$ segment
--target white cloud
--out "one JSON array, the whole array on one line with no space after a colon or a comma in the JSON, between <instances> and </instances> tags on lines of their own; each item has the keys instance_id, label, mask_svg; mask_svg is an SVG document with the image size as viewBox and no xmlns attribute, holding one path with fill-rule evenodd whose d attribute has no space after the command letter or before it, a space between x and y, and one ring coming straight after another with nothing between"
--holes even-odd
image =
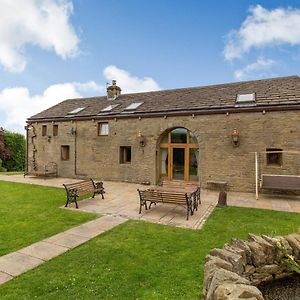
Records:
<instances>
[{"instance_id":1,"label":"white cloud","mask_svg":"<svg viewBox=\"0 0 300 300\"><path fill-rule=\"evenodd\" d=\"M133 76L127 71L119 68L113 65L109 65L111 66L108 66L104 69L103 73L106 79L110 81L114 79L117 80L117 85L121 87L122 91L122 93L131 93L151 91L159 90L160 88L157 82L153 79L149 77L140 78Z\"/></svg>"},{"instance_id":2,"label":"white cloud","mask_svg":"<svg viewBox=\"0 0 300 300\"><path fill-rule=\"evenodd\" d=\"M228 36L227 42L224 51L225 60L231 60L242 57L242 55L248 52L253 48L262 48L268 46L284 44L293 45L300 45L300 10L293 8L278 8L271 10L266 9L259 5L250 8L250 15L247 17L238 30L233 30Z\"/></svg>"},{"instance_id":3,"label":"white cloud","mask_svg":"<svg viewBox=\"0 0 300 300\"><path fill-rule=\"evenodd\" d=\"M39 95L31 95L28 89L24 87L19 87L7 88L1 91L0 92L0 125L6 129L24 133L25 120L29 117L66 99L82 97L80 91L99 91L104 89L93 81L90 81L86 83L80 83L76 82L72 83L65 83L52 85L45 89L43 93Z\"/></svg>"},{"instance_id":4,"label":"white cloud","mask_svg":"<svg viewBox=\"0 0 300 300\"><path fill-rule=\"evenodd\" d=\"M64 0L0 0L0 63L6 71L19 72L23 71L26 66L25 45L30 44L50 51L54 51L57 55L64 59L75 56L78 52L79 39L74 29L70 23L69 18L73 11L72 1Z\"/></svg>"},{"instance_id":5,"label":"white cloud","mask_svg":"<svg viewBox=\"0 0 300 300\"><path fill-rule=\"evenodd\" d=\"M104 94L106 90L104 85L100 85L94 81L89 81L85 82L76 82L64 83L52 85L47 88L40 94L34 95L30 95L30 91L25 87L13 87L0 90L0 127L10 130L24 133L24 126L27 118L60 102L66 99L79 98L88 94ZM123 93L150 91L161 89L154 79L147 77L143 78L133 77L130 73L115 66L107 66L103 72L106 80L116 79Z\"/></svg>"},{"instance_id":6,"label":"white cloud","mask_svg":"<svg viewBox=\"0 0 300 300\"><path fill-rule=\"evenodd\" d=\"M259 57L256 62L247 65L243 68L235 71L234 73L234 77L239 80L243 80L251 78L266 77L266 71L270 69L271 67L275 65L275 61L271 59L266 59L262 57Z\"/></svg>"}]
</instances>

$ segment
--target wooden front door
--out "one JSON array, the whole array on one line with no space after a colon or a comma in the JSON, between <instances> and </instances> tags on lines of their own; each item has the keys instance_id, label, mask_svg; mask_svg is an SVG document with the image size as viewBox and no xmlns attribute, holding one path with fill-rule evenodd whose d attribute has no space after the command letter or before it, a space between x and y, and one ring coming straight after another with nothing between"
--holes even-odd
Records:
<instances>
[{"instance_id":1,"label":"wooden front door","mask_svg":"<svg viewBox=\"0 0 300 300\"><path fill-rule=\"evenodd\" d=\"M177 128L167 133L163 138L160 145L158 162L159 168L160 179L166 180L198 181L198 144L196 143L196 139L192 133L186 129L182 128Z\"/></svg>"}]
</instances>

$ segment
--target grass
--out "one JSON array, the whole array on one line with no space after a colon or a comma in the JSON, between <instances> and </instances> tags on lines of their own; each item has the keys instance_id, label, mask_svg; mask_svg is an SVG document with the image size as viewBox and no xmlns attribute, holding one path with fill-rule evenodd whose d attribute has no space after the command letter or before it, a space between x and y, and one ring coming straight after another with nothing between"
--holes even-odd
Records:
<instances>
[{"instance_id":1,"label":"grass","mask_svg":"<svg viewBox=\"0 0 300 300\"><path fill-rule=\"evenodd\" d=\"M19 249L69 228L81 223L86 222L96 217L97 215L65 210L58 208L65 203L65 193L63 189L54 188L0 181L0 256Z\"/></svg>"},{"instance_id":2,"label":"grass","mask_svg":"<svg viewBox=\"0 0 300 300\"><path fill-rule=\"evenodd\" d=\"M0 172L0 175L9 175L7 176L12 175L21 175L22 174L23 176L24 172L22 171L9 171L7 172Z\"/></svg>"},{"instance_id":3,"label":"grass","mask_svg":"<svg viewBox=\"0 0 300 300\"><path fill-rule=\"evenodd\" d=\"M225 209L216 209L201 231L195 231L136 221L129 221L97 237L83 245L38 267L7 283L0 288L0 299L128 299L199 299L202 289L204 260L209 250L214 247L221 247L232 238L246 238L248 232L258 234L283 235L297 231L300 225L299 214L256 209L236 208L232 207Z\"/></svg>"}]
</instances>

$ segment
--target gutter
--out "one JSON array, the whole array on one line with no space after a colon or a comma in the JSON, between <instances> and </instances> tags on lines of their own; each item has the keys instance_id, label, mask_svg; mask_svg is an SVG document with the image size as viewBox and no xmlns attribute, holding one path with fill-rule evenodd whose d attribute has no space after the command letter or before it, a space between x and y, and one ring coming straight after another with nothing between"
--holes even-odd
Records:
<instances>
[{"instance_id":1,"label":"gutter","mask_svg":"<svg viewBox=\"0 0 300 300\"><path fill-rule=\"evenodd\" d=\"M79 121L95 119L96 120L121 119L141 118L170 117L174 116L205 115L219 114L236 113L263 112L262 111L268 112L275 111L285 111L300 110L300 104L285 105L280 104L276 105L266 105L262 106L242 107L237 108L232 106L228 107L219 108L197 109L184 110L176 111L159 111L147 112L123 113L116 114L98 115L79 116L69 117L59 117L37 118L31 118L27 119L27 123L37 122L64 121L77 120Z\"/></svg>"}]
</instances>

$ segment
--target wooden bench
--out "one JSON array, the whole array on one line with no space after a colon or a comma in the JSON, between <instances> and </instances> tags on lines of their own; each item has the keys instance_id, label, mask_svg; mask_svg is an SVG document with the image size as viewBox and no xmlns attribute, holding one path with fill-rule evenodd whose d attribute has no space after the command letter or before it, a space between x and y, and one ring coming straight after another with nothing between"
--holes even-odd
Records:
<instances>
[{"instance_id":1,"label":"wooden bench","mask_svg":"<svg viewBox=\"0 0 300 300\"><path fill-rule=\"evenodd\" d=\"M294 175L280 175L262 174L261 177L260 187L263 189L280 190L290 190L299 191L300 189L300 176Z\"/></svg>"},{"instance_id":2,"label":"wooden bench","mask_svg":"<svg viewBox=\"0 0 300 300\"><path fill-rule=\"evenodd\" d=\"M68 184L63 184L64 187L66 191L67 197L67 201L65 207L67 207L69 203L75 202L76 206L77 209L78 207L77 199L79 196L86 195L90 193L94 194L93 195L92 198L94 198L96 194L101 194L103 200L105 191L103 186L103 182L94 182L92 178L88 180L82 181L74 183Z\"/></svg>"},{"instance_id":3,"label":"wooden bench","mask_svg":"<svg viewBox=\"0 0 300 300\"><path fill-rule=\"evenodd\" d=\"M198 188L192 192L182 191L175 191L165 190L162 188L156 188L158 189L138 190L140 201L140 206L139 213L141 213L142 206L145 206L146 211L148 209L147 202L150 202L149 209L150 209L152 204L161 203L166 203L180 205L185 206L187 210L187 220L189 219L189 215L193 215L195 209L196 211L200 202L200 188Z\"/></svg>"},{"instance_id":4,"label":"wooden bench","mask_svg":"<svg viewBox=\"0 0 300 300\"><path fill-rule=\"evenodd\" d=\"M58 171L57 164L54 162L49 162L44 166L42 170L38 171L33 171L27 174L24 173L24 178L26 175L39 176L44 177L53 176L57 177L58 175Z\"/></svg>"}]
</instances>

